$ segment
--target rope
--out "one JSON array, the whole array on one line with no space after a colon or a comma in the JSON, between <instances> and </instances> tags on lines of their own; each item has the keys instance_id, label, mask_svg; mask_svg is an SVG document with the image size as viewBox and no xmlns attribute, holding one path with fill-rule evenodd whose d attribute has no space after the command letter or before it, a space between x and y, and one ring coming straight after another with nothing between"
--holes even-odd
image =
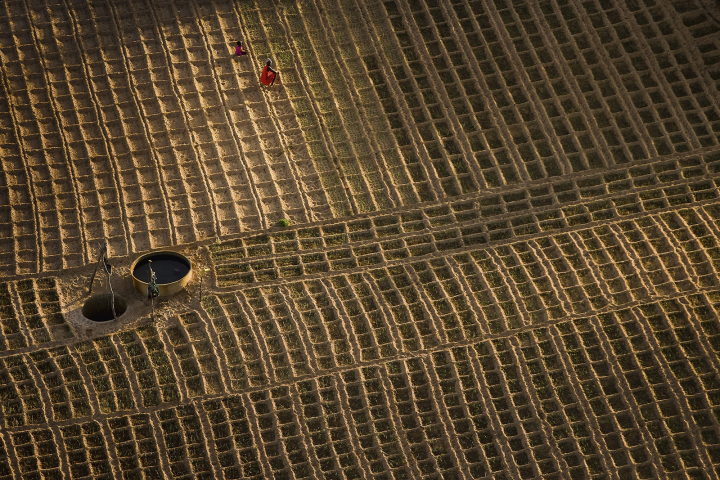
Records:
<instances>
[{"instance_id":1,"label":"rope","mask_svg":"<svg viewBox=\"0 0 720 480\"><path fill-rule=\"evenodd\" d=\"M91 277L88 291L88 295L92 294L92 289L94 281L96 274L101 262L105 256L107 251L107 242L104 242L99 249L98 261L95 269Z\"/></svg>"},{"instance_id":2,"label":"rope","mask_svg":"<svg viewBox=\"0 0 720 480\"><path fill-rule=\"evenodd\" d=\"M113 314L113 317L116 321L117 319L114 303L114 293L111 284L111 274L108 265L106 256L103 256L101 259L103 265L103 269L107 275L108 281L108 287L111 294L110 300L111 306L111 310Z\"/></svg>"}]
</instances>

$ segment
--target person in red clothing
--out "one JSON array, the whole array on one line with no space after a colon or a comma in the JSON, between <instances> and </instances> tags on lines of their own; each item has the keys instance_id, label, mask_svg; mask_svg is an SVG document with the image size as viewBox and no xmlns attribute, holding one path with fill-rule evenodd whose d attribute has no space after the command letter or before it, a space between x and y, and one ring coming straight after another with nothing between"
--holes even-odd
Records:
<instances>
[{"instance_id":1,"label":"person in red clothing","mask_svg":"<svg viewBox=\"0 0 720 480\"><path fill-rule=\"evenodd\" d=\"M239 40L235 48L235 52L237 56L241 56L246 54L247 53L243 48L242 44Z\"/></svg>"},{"instance_id":2,"label":"person in red clothing","mask_svg":"<svg viewBox=\"0 0 720 480\"><path fill-rule=\"evenodd\" d=\"M263 85L268 86L272 86L275 81L278 73L271 68L271 60L267 58L266 64L261 74L260 80Z\"/></svg>"}]
</instances>

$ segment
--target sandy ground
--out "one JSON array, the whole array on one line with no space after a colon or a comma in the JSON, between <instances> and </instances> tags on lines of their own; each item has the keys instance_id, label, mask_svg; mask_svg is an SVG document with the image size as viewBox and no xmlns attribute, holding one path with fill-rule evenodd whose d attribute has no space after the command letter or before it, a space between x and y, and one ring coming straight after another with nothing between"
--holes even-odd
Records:
<instances>
[{"instance_id":1,"label":"sandy ground","mask_svg":"<svg viewBox=\"0 0 720 480\"><path fill-rule=\"evenodd\" d=\"M58 2L17 0L0 8L0 478L716 478L720 475L720 361L720 202L720 8L710 0L565 1L403 0ZM158 300L153 321L148 300L134 291L128 277L130 264L139 254L159 248L185 253L197 274L184 293ZM95 324L80 314L100 244L108 241L113 288L129 305L118 321ZM272 88L261 87L258 76L268 57L280 75ZM237 40L242 40L248 55L234 56ZM206 266L202 302L197 273ZM98 277L94 291L106 291L107 279Z\"/></svg>"}]
</instances>

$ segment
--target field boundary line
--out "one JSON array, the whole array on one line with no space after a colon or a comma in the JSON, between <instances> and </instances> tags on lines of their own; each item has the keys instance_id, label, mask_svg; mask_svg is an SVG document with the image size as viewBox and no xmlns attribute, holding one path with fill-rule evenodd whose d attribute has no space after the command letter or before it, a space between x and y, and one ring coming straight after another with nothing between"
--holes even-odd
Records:
<instances>
[{"instance_id":1,"label":"field boundary line","mask_svg":"<svg viewBox=\"0 0 720 480\"><path fill-rule=\"evenodd\" d=\"M122 190L117 165L113 158L111 145L109 139L107 128L103 118L97 93L91 80L89 68L86 62L82 60L82 67L85 74L85 82L94 101L95 112L105 147L107 152L108 162L111 168L115 183L114 188L119 205L126 205L125 195ZM87 55L84 46L78 39L78 23L75 12L71 8L67 0L62 0L70 18L73 32L73 38L81 55L87 59ZM125 234L126 248L126 252L130 253L132 246L132 240L127 212L125 208L118 208L123 224L123 230ZM85 251L86 261L92 261L93 250L88 246ZM107 242L108 235L103 235ZM93 23L93 31L96 27ZM92 162L90 158L87 159Z\"/></svg>"},{"instance_id":2,"label":"field boundary line","mask_svg":"<svg viewBox=\"0 0 720 480\"><path fill-rule=\"evenodd\" d=\"M214 82L224 109L224 115L229 125L234 144L238 151L245 176L248 180L249 186L253 196L255 209L259 219L263 228L267 228L267 223L262 210L257 187L252 180L252 175L248 166L246 157L242 148L242 144L235 129L228 111L228 103L226 98L219 86L219 79L217 75L217 70L215 58L209 48L210 43L206 29L201 18L199 19L197 2L193 0L192 7L198 17L198 27L205 41L205 50L208 56L208 61L212 67L212 74ZM240 228L242 231L241 217L235 209ZM224 176L225 180L229 188L229 183L225 174ZM221 235L220 230L217 235Z\"/></svg>"},{"instance_id":3,"label":"field boundary line","mask_svg":"<svg viewBox=\"0 0 720 480\"><path fill-rule=\"evenodd\" d=\"M159 158L156 149L152 148L152 144L150 130L146 119L135 95L130 95L131 101L139 115L143 128L144 138L148 146L149 153L148 156L154 159L155 171L164 202L164 210L167 222L171 244L177 244L177 235L176 228L171 210L171 205ZM129 59L125 44L123 42L118 48L122 56L122 60L125 67L125 76L128 86L137 91L137 86L132 77ZM105 0L117 36L122 39L123 35L115 5L114 0ZM157 247L152 240L150 233L150 229L148 228L149 243L152 249ZM148 212L143 212L146 216Z\"/></svg>"},{"instance_id":4,"label":"field boundary line","mask_svg":"<svg viewBox=\"0 0 720 480\"><path fill-rule=\"evenodd\" d=\"M205 187L205 191L203 196L207 195L207 199L210 203L213 219L214 228L216 236L220 234L220 228L216 196L209 184L207 171L198 148L198 145L193 137L190 126L188 108L178 86L177 75L168 47L167 36L162 27L160 22L152 0L146 2L147 8L151 15L156 28L156 33L159 38L167 65L165 69L168 73L169 81L172 86L178 105L179 105L190 142L190 146L193 152L195 158L188 162L194 164L198 169L201 174L203 183ZM203 237L198 230L194 221L191 221L195 238L199 239ZM173 152L174 158L175 144L170 141L170 147ZM190 210L194 212L194 208L191 201L189 201ZM189 200L193 197L186 187ZM176 164L180 165L179 159L176 158ZM138 15L134 11L133 15Z\"/></svg>"}]
</instances>

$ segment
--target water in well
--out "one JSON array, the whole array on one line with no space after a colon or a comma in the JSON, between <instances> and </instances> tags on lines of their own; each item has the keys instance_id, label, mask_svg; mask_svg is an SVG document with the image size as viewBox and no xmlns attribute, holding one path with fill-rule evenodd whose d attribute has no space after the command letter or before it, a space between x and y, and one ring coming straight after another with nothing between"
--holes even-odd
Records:
<instances>
[{"instance_id":1,"label":"water in well","mask_svg":"<svg viewBox=\"0 0 720 480\"><path fill-rule=\"evenodd\" d=\"M149 283L150 279L150 272L148 260L152 260L152 268L156 276L156 282L159 284L168 284L180 280L189 272L190 268L186 261L176 256L165 254L159 254L143 260L136 265L133 274L137 279L143 282Z\"/></svg>"}]
</instances>

